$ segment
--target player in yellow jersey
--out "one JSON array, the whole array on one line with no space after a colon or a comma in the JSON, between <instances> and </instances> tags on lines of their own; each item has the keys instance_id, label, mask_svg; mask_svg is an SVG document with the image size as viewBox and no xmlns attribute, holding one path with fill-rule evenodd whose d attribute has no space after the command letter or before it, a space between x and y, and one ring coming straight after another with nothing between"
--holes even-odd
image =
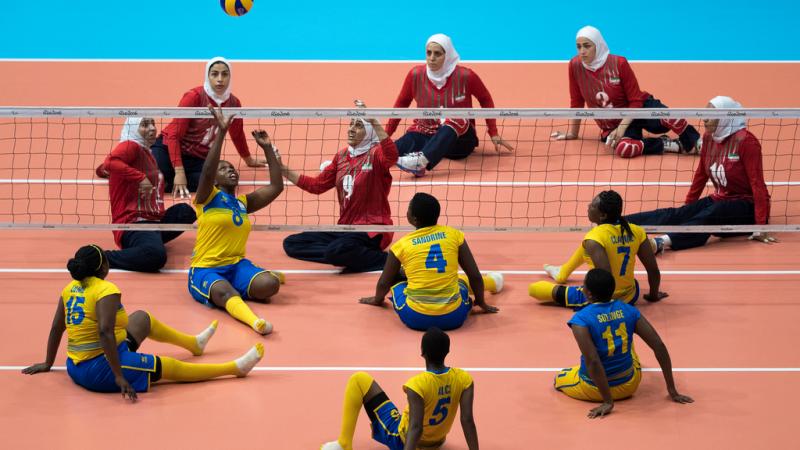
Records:
<instances>
[{"instance_id":1,"label":"player in yellow jersey","mask_svg":"<svg viewBox=\"0 0 800 450\"><path fill-rule=\"evenodd\" d=\"M584 281L584 294L590 303L575 313L568 323L582 353L580 365L561 370L554 380L554 388L571 397L580 400L602 402L600 406L591 409L588 418L600 417L610 413L614 406L614 401L632 396L637 389L642 378L640 365L633 344L633 334L639 335L654 352L659 363L671 399L678 403L692 403L693 399L678 392L673 379L671 360L666 346L652 326L637 308L612 297L615 290L615 281L611 273L601 269L591 269L586 275Z\"/></svg>"},{"instance_id":2,"label":"player in yellow jersey","mask_svg":"<svg viewBox=\"0 0 800 450\"><path fill-rule=\"evenodd\" d=\"M440 448L452 426L459 407L461 408L460 421L469 450L479 449L477 432L473 416L474 383L470 374L463 370L445 365L445 358L450 348L450 340L447 334L438 328L430 328L422 337L421 352L426 364L426 371L412 377L403 386L409 404L402 414L370 375L364 372L357 372L351 376L346 386L340 435L337 440L322 445L320 450L351 450L358 417L362 404L370 420L373 439L385 445L391 450L414 450L418 448Z\"/></svg>"},{"instance_id":3,"label":"player in yellow jersey","mask_svg":"<svg viewBox=\"0 0 800 450\"><path fill-rule=\"evenodd\" d=\"M642 296L646 301L656 302L668 296L659 290L661 278L653 247L642 228L634 224L630 224L622 217L623 205L622 197L614 190L600 192L588 206L588 219L597 225L585 235L583 242L567 263L560 267L545 265L546 272L552 276L558 284L542 281L532 283L529 287L529 295L541 301L554 301L560 305L575 308L585 306L588 302L581 287L562 285L578 266L585 262L591 267L603 269L613 274L617 285L613 297L633 305L639 298L639 283L634 279L635 258L638 257L647 271L649 287L649 293Z\"/></svg>"},{"instance_id":4,"label":"player in yellow jersey","mask_svg":"<svg viewBox=\"0 0 800 450\"><path fill-rule=\"evenodd\" d=\"M272 324L254 314L243 300L250 300L265 303L277 293L283 281L283 274L268 271L257 266L245 257L246 245L251 228L251 223L248 215L267 206L283 191L283 181L280 162L266 132L260 129L252 133L257 142L264 152L269 166L270 184L248 194L236 195L239 178L239 174L231 163L220 160L221 145L234 116L224 117L221 110L210 109L216 120L218 131L205 161L194 201L197 212L198 230L189 273L189 291L195 300L207 306L223 308L233 317L249 326L262 335L269 334L273 328Z\"/></svg>"},{"instance_id":5,"label":"player in yellow jersey","mask_svg":"<svg viewBox=\"0 0 800 450\"><path fill-rule=\"evenodd\" d=\"M263 345L258 343L239 359L219 364L191 364L167 357L135 352L146 338L179 346L196 355L201 355L217 327L217 320L198 335L187 335L160 322L148 312L136 311L129 316L121 303L121 293L117 286L105 279L109 270L109 263L102 249L94 244L79 249L67 265L73 280L62 290L49 335L45 362L25 368L22 373L33 374L49 371L55 360L63 333L67 331L67 372L75 383L89 390L99 392L122 392L122 396L135 400L138 392L147 392L151 383L163 379L192 382L206 380L226 375L243 377L248 374L263 356Z\"/></svg>"},{"instance_id":6,"label":"player in yellow jersey","mask_svg":"<svg viewBox=\"0 0 800 450\"><path fill-rule=\"evenodd\" d=\"M387 293L391 290L394 309L404 324L413 329L424 331L432 326L447 330L458 328L463 324L474 306L470 294L474 295L474 305L489 313L496 313L498 309L484 301L484 288L493 293L501 292L503 285L503 274L492 272L482 276L462 232L454 228L437 224L440 212L440 204L436 198L426 193L416 193L408 204L407 219L416 229L391 246L385 266L376 287L375 297L361 298L360 303L382 306ZM458 272L459 264L467 276L460 278ZM408 281L400 281L401 267Z\"/></svg>"}]
</instances>

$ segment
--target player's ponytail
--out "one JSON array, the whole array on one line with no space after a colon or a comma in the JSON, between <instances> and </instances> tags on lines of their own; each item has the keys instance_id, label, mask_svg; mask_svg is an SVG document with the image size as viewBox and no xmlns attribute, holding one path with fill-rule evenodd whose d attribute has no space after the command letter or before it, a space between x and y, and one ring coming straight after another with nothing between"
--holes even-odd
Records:
<instances>
[{"instance_id":1,"label":"player's ponytail","mask_svg":"<svg viewBox=\"0 0 800 450\"><path fill-rule=\"evenodd\" d=\"M633 233L629 223L622 215L623 205L623 200L618 192L611 190L601 192L598 196L599 200L598 209L606 215L606 223L615 224L619 223L621 227L622 235L627 234L632 237Z\"/></svg>"},{"instance_id":2,"label":"player's ponytail","mask_svg":"<svg viewBox=\"0 0 800 450\"><path fill-rule=\"evenodd\" d=\"M90 276L96 276L100 273L105 258L103 250L99 246L93 245L88 245L80 248L76 253L74 257L67 262L67 269L74 280L81 281Z\"/></svg>"}]
</instances>

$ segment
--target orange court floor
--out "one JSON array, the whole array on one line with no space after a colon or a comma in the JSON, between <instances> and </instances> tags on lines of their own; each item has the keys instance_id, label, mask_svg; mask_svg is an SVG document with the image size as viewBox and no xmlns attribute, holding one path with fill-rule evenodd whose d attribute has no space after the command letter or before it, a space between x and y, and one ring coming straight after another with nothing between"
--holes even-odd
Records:
<instances>
[{"instance_id":1,"label":"orange court floor","mask_svg":"<svg viewBox=\"0 0 800 450\"><path fill-rule=\"evenodd\" d=\"M112 272L108 278L120 287L127 312L144 309L178 329L192 333L219 318L220 328L201 358L155 342L145 342L140 351L198 361L220 361L236 357L255 342L264 342L267 355L249 377L191 384L159 383L132 405L118 395L92 394L73 384L63 370L28 377L19 373L23 366L42 361L55 303L69 277L63 267L79 246L92 242L111 249L114 240L108 231L1 230L0 274L5 294L0 299L0 315L6 319L0 330L0 429L3 448L127 448L131 447L313 449L338 435L344 384L354 370L368 370L401 409L406 405L401 383L424 367L419 348L421 334L404 327L391 309L359 305L356 299L373 293L378 274L339 275L333 268L289 259L280 245L287 232L253 232L247 254L258 265L287 272L287 283L270 304L252 306L276 325L274 334L262 338L221 312L198 305L188 294L186 272L195 236L189 231L168 245L169 262L162 274ZM453 331L449 365L470 369L476 385L475 416L483 449L555 448L560 447L609 449L633 443L655 449L722 447L748 449L766 445L789 448L796 444L793 409L800 401L800 393L791 387L800 380L799 328L800 236L785 233L771 246L733 237L698 249L667 253L659 259L666 300L653 304L642 301L637 305L658 331L670 350L679 390L697 401L684 406L670 402L653 353L639 340L636 348L646 372L634 398L618 402L611 416L593 421L585 417L592 404L570 399L551 388L556 370L579 363L579 351L566 324L572 312L539 304L527 296L527 283L546 278L541 264L564 262L581 240L579 233L467 233L467 239L482 271L502 271L507 278L504 292L486 298L501 309L497 315L474 314L461 329ZM202 63L2 62L3 68L16 74L4 96L5 105L92 106L169 106L202 80ZM238 63L234 70L234 90L246 106L317 107L349 106L354 97L364 98L369 106L390 107L409 65L397 64ZM640 85L672 107L701 107L714 95L730 95L749 107L791 107L800 105L800 94L782 88L800 77L799 64L757 64L633 63ZM453 203L469 193L455 189L436 191L429 180L487 181L513 179L611 179L610 158L579 142L571 142L539 160L532 145L520 176L512 157L496 157L487 146L464 162L452 162L417 182ZM567 107L566 64L480 64L472 64L492 93L497 105L505 107ZM639 158L628 163L633 179L669 166L677 181L689 181L694 160L668 156ZM576 193L563 189L545 203L523 206L534 216L555 202L556 210L580 219L591 191ZM781 223L789 222L799 207L794 191L771 188ZM392 208L403 207L415 189L411 176L397 172ZM773 142L764 159L791 172L768 175L789 180L797 165L793 160L779 161L783 144ZM88 161L71 161L64 177L90 177L100 153ZM380 449L370 438L367 415L360 415L355 448ZM94 208L81 213L101 211L108 195L102 186L81 193ZM289 217L301 200L269 206L262 217ZM444 449L467 448L457 420ZM445 210L445 215L472 225L482 217L468 216L462 206ZM498 189L491 194L499 205L514 198L513 189ZM306 170L317 166L322 155L297 155ZM664 196L680 202L686 186L663 191ZM334 217L333 192L318 214ZM26 168L3 165L1 177ZM642 192L626 192L647 207ZM56 365L64 366L64 338ZM242 180L257 179L255 172L244 170ZM68 213L46 206L43 215ZM403 225L403 211L394 211L396 224ZM555 169L530 173L540 163ZM543 214L543 224L554 224L552 216ZM0 215L15 205L2 203ZM575 273L570 281L579 284L582 274ZM43 199L17 199L32 204ZM567 176L552 172L574 170Z\"/></svg>"}]
</instances>

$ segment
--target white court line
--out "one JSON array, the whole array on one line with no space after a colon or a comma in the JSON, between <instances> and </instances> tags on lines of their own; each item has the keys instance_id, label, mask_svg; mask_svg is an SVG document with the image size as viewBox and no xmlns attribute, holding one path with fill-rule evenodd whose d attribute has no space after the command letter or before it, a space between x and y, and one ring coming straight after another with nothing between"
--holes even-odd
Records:
<instances>
[{"instance_id":1,"label":"white court line","mask_svg":"<svg viewBox=\"0 0 800 450\"><path fill-rule=\"evenodd\" d=\"M660 273L664 275L684 275L688 276L701 275L742 276L747 275L800 275L800 270L661 270ZM0 273L24 274L51 273L67 273L67 269L55 268L0 268ZM288 274L338 274L341 270L335 269L276 269L270 269ZM546 275L546 271L540 270L483 270L483 272L498 272L504 275ZM188 274L188 269L162 269L160 273L165 274ZM123 270L111 269L111 273L132 274L139 274L139 272L132 272ZM585 275L587 271L574 271L573 275ZM635 271L635 275L646 275L647 271ZM374 271L367 274L380 274L380 271Z\"/></svg>"},{"instance_id":2,"label":"white court line","mask_svg":"<svg viewBox=\"0 0 800 450\"><path fill-rule=\"evenodd\" d=\"M429 186L457 186L480 187L546 187L585 186L593 187L602 186L690 186L691 182L683 181L547 181L413 181L394 181L391 186L408 187ZM36 179L14 178L0 178L0 184L52 184L61 185L66 184L89 185L108 185L108 180L86 179ZM765 183L770 186L800 186L800 181L769 181ZM271 184L267 181L239 181L240 186L265 186ZM285 185L294 186L290 182ZM707 187L713 184L708 182Z\"/></svg>"},{"instance_id":3,"label":"white court line","mask_svg":"<svg viewBox=\"0 0 800 450\"><path fill-rule=\"evenodd\" d=\"M354 372L358 371L377 372L422 372L424 367L358 366L260 366L254 368L253 371L266 372ZM697 368L691 367L689 368L672 368L673 372L698 373L795 373L800 372L800 367L725 367ZM462 367L462 369L471 372L500 373L546 373L562 371L563 367L480 367L474 368ZM28 366L0 366L0 371L20 371ZM641 368L645 372L661 372L661 368ZM65 366L53 366L50 370L65 371Z\"/></svg>"}]
</instances>

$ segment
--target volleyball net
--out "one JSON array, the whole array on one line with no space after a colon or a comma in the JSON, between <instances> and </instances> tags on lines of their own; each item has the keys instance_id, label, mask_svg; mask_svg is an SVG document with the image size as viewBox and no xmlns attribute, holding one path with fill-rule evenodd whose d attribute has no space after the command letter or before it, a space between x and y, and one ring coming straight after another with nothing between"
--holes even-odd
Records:
<instances>
[{"instance_id":1,"label":"volleyball net","mask_svg":"<svg viewBox=\"0 0 800 450\"><path fill-rule=\"evenodd\" d=\"M685 118L702 133L702 119L747 118L749 130L761 141L764 177L771 196L770 225L757 227L722 227L721 231L800 231L800 109L318 109L241 108L225 110L243 119L251 154L261 157L262 153L250 136L251 129L266 129L287 167L311 176L319 173L320 165L346 146L349 121L356 117L373 117L385 124L391 117L402 122L392 137L397 140L414 119L438 120L445 117L475 119L480 145L467 160L445 160L421 179L393 167L393 183L389 197L395 230L409 230L405 217L408 200L417 192L430 192L442 202L442 223L475 231L576 231L588 228L587 205L598 191L614 189L624 197L626 214L683 204L700 158L696 155L670 154L621 158L602 142L594 119ZM127 117L153 117L160 132L173 118L209 118L209 110L189 108L86 108L0 107L0 227L14 228L146 229L154 225L112 225L107 180L97 177L95 169L119 142L121 127ZM318 229L330 230L381 229L385 227L336 226L339 208L334 190L320 195L309 194L287 182L285 192L268 207L251 215L256 229L277 230ZM269 182L266 168L247 168L228 137L222 155L240 170L240 193L247 193ZM485 126L484 118L496 118L500 135L515 147L514 152L496 152ZM551 133L566 130L570 119L583 119L580 140L552 141ZM164 198L167 207L177 201L169 192ZM645 227L650 231L671 231L672 227ZM703 195L714 189L709 182ZM178 224L167 229L187 229Z\"/></svg>"}]
</instances>

